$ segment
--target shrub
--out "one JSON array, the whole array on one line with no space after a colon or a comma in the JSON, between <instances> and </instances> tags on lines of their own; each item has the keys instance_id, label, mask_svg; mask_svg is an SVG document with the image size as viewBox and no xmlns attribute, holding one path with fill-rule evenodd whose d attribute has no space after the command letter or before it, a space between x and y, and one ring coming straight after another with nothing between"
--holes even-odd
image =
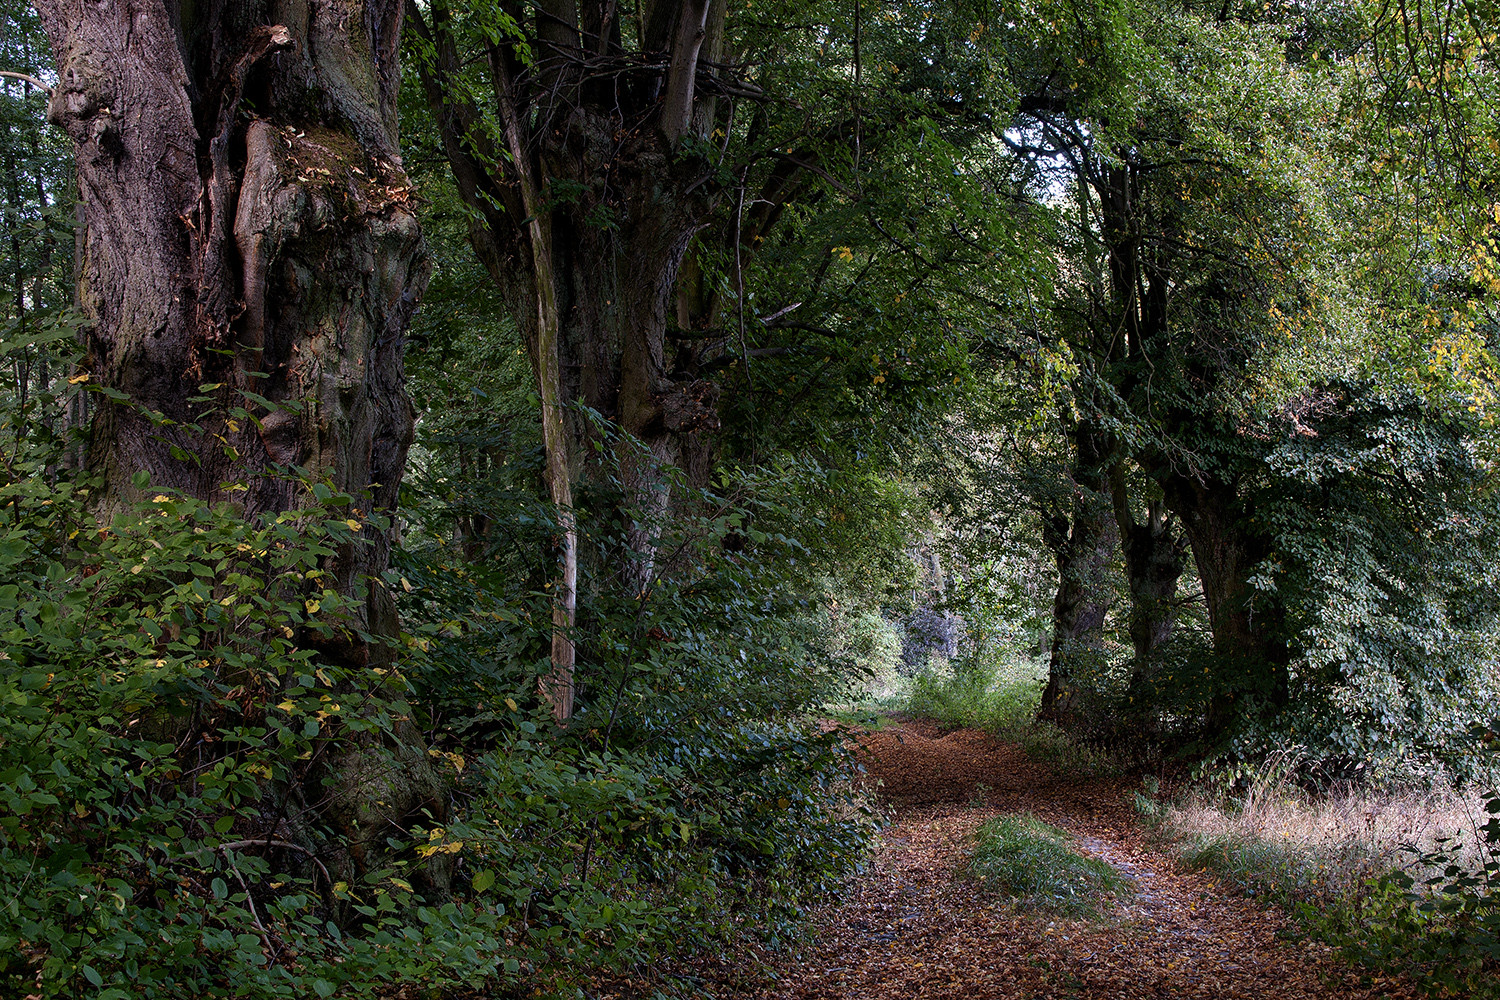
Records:
<instances>
[{"instance_id":1,"label":"shrub","mask_svg":"<svg viewBox=\"0 0 1500 1000\"><path fill-rule=\"evenodd\" d=\"M0 661L0 899L0 979L8 993L53 996L327 996L345 984L411 977L442 984L481 980L485 965L464 949L497 946L483 918L456 922L456 909L423 906L410 889L421 868L410 863L361 870L337 852L305 790L337 795L319 776L340 748L389 732L407 708L399 670L355 671L319 653L354 626L343 610L355 599L333 591L321 565L362 530L345 497L317 486L324 503L301 511L246 520L231 509L160 493L99 523L87 506L88 485L35 473L0 485Z\"/></svg>"},{"instance_id":2,"label":"shrub","mask_svg":"<svg viewBox=\"0 0 1500 1000\"><path fill-rule=\"evenodd\" d=\"M489 545L473 559L438 541L442 511L417 506L411 517L425 528L396 562L412 589L397 593L408 626L432 636L431 655L410 668L418 714L431 721L436 749L467 758L456 792L466 805L440 843L463 842L456 878L504 912L524 965L541 977L585 973L592 967L649 963L747 931L775 943L798 933L803 904L863 862L874 827L874 813L851 786L856 766L844 737L808 721L812 709L862 673L860 652L848 638L830 650L828 617L802 595L805 583L822 581L816 550L771 526L792 523L811 536L819 522L768 497L796 497L800 490L773 477L725 477L711 491L673 482L675 515L652 520L659 557L648 589L627 595L597 577L626 525L645 518L598 497L580 532L595 545L580 588L578 700L569 726L554 729L535 697L550 627L547 593L510 571L525 561L516 539L531 543L545 507L527 509L528 523L513 525L495 516Z\"/></svg>"},{"instance_id":3,"label":"shrub","mask_svg":"<svg viewBox=\"0 0 1500 1000\"><path fill-rule=\"evenodd\" d=\"M1330 913L1306 907L1302 915L1349 958L1375 967L1408 970L1433 990L1479 997L1500 997L1500 793L1485 796L1486 820L1475 823L1469 834L1443 838L1429 851L1409 846L1407 865L1383 872L1369 882L1366 891Z\"/></svg>"},{"instance_id":4,"label":"shrub","mask_svg":"<svg viewBox=\"0 0 1500 1000\"><path fill-rule=\"evenodd\" d=\"M41 429L18 437L0 481L0 892L0 996L127 998L376 996L410 983L436 994L462 990L568 992L595 969L647 963L749 932L774 943L798 933L802 906L864 860L874 816L852 787L853 762L843 735L802 721L810 707L846 681L787 577L816 559L807 546L759 525L817 522L765 501L778 484L728 480L724 494L686 492L681 515L659 526L664 572L644 601L596 586L580 615L580 705L570 726L554 727L535 695L550 596L505 564L419 538L385 577L336 591L329 565L380 521L358 513L359 501L304 477L305 509L257 517L136 484L150 499L97 514L89 480L59 467L63 442ZM414 774L436 789L431 811L410 813L363 857L333 812L354 815ZM397 594L413 634L382 639L391 657L375 667L352 666L339 652L368 641L354 612L374 585ZM535 543L551 521L544 503L489 509L499 537ZM619 510L584 525L601 548L618 543ZM333 765L356 758L358 774Z\"/></svg>"},{"instance_id":5,"label":"shrub","mask_svg":"<svg viewBox=\"0 0 1500 1000\"><path fill-rule=\"evenodd\" d=\"M1113 757L1052 723L1036 719L1046 668L1025 657L1008 656L998 664L972 660L961 671L920 673L911 679L901 709L919 717L930 718L947 727L981 729L1007 741L1017 743L1033 758L1080 775L1108 774L1117 771L1120 763Z\"/></svg>"}]
</instances>

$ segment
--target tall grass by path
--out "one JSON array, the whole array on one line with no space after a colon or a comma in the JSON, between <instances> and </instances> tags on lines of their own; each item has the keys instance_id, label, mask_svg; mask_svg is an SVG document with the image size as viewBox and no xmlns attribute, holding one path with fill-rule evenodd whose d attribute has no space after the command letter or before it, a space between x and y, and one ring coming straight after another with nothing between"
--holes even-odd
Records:
<instances>
[{"instance_id":1,"label":"tall grass by path","mask_svg":"<svg viewBox=\"0 0 1500 1000\"><path fill-rule=\"evenodd\" d=\"M1272 755L1232 789L1207 782L1168 802L1137 793L1136 804L1160 837L1175 848L1184 865L1215 872L1238 891L1286 906L1309 933L1339 948L1346 958L1375 970L1402 971L1428 985L1434 996L1500 997L1500 821L1489 812L1500 808L1500 801L1477 790L1438 784L1428 788L1378 789L1347 784L1310 793L1294 780L1295 764L1287 755Z\"/></svg>"}]
</instances>

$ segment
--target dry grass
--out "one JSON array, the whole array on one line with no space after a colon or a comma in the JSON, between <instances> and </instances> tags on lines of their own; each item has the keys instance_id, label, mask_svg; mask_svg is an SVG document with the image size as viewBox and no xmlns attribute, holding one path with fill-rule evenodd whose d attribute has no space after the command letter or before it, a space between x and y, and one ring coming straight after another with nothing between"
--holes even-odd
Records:
<instances>
[{"instance_id":1,"label":"dry grass","mask_svg":"<svg viewBox=\"0 0 1500 1000\"><path fill-rule=\"evenodd\" d=\"M1250 889L1265 888L1300 897L1345 897L1355 894L1372 874L1412 863L1412 847L1423 854L1458 835L1463 846L1462 858L1472 866L1480 865L1478 824L1485 820L1481 794L1447 787L1383 791L1345 784L1311 795L1290 780L1298 762L1290 756L1275 757L1239 783L1240 794L1195 792L1161 810L1160 831L1170 840L1178 842L1189 862L1222 869Z\"/></svg>"}]
</instances>

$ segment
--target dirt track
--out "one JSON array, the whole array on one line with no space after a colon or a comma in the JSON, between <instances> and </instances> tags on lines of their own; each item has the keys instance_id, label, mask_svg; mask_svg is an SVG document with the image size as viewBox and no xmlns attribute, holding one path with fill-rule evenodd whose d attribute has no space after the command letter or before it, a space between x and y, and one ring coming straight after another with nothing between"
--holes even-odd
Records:
<instances>
[{"instance_id":1,"label":"dirt track","mask_svg":"<svg viewBox=\"0 0 1500 1000\"><path fill-rule=\"evenodd\" d=\"M1265 998L1269 1000L1344 997L1366 1000L1414 996L1408 984L1388 980L1360 987L1358 974L1315 945L1295 940L1285 915L1221 890L1209 874L1182 871L1146 841L1127 806L1124 782L1063 780L1013 747L971 730L941 735L931 724L911 723L861 736L870 776L895 811L869 870L854 882L846 898L823 913L817 939L808 950L774 964L774 978L755 985L721 986L717 995L759 1000L831 1000L837 998L1048 1000L1052 998ZM1070 921L1027 913L985 899L956 874L974 827L997 812L1028 810L1078 836L1083 852L1100 856L1134 879L1136 892L1112 905L1102 921Z\"/></svg>"}]
</instances>

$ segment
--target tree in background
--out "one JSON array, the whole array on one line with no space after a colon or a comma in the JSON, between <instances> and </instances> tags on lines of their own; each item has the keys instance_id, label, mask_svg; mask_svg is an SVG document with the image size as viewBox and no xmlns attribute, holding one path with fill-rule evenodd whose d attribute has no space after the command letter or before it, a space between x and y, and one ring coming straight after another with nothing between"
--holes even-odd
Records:
<instances>
[{"instance_id":1,"label":"tree in background","mask_svg":"<svg viewBox=\"0 0 1500 1000\"><path fill-rule=\"evenodd\" d=\"M46 38L31 5L12 1L3 9L5 32L0 38L0 64L12 74L1 77L0 122L10 139L0 151L0 182L3 186L4 259L3 302L4 341L20 346L11 356L12 376L6 386L20 414L49 396L58 380L68 377L65 341L71 339L71 329L55 322L71 300L74 191L70 160L63 136L46 125L45 115L50 86L40 77L50 71ZM49 415L45 426L61 432L61 421ZM76 412L68 418L77 423L82 417ZM18 434L25 425L23 420L14 427Z\"/></svg>"},{"instance_id":2,"label":"tree in background","mask_svg":"<svg viewBox=\"0 0 1500 1000\"><path fill-rule=\"evenodd\" d=\"M642 593L655 567L650 524L669 502L663 469L676 465L701 484L714 463L721 418L737 421L731 434L741 445L766 437L757 424L782 427L803 411L840 407L851 396L829 374L859 379L862 395L903 385L915 396L938 367L955 377L963 347L931 309L932 327L891 326L892 305L937 299L921 287L934 277L954 289L952 252L925 254L922 241L965 207L943 200L962 115L931 102L944 81L931 78L955 25L835 4L813 9L741 8L719 3L644 6L541 4L524 18L500 6L412 10L416 59L443 151L470 216L470 240L506 302L531 356L542 406L549 493L566 512L599 437L586 419L563 412L577 402L600 414L636 443L617 454L628 538L601 574L626 594ZM552 679L543 683L560 715L568 714L577 577L576 538L566 522L562 527ZM909 199L935 181L932 219L911 216ZM841 438L819 428L820 444Z\"/></svg>"},{"instance_id":3,"label":"tree in background","mask_svg":"<svg viewBox=\"0 0 1500 1000\"><path fill-rule=\"evenodd\" d=\"M445 2L410 9L425 90L462 198L473 213L470 240L509 305L531 355L541 407L548 490L560 516L561 541L554 607L553 670L541 683L559 721L572 715L578 547L573 485L587 422L567 426L565 407L577 401L613 418L647 450L622 456L626 489L643 512L623 571L628 590L641 593L649 583L654 549L648 525L664 500L656 465L693 465L692 441L714 425L712 387L701 380L677 377L664 340L677 269L716 192L703 146L716 124L717 99L739 86L721 66L725 5L699 0L686 5L647 4L635 16L614 4L539 4L527 20L496 3L454 12Z\"/></svg>"}]
</instances>

